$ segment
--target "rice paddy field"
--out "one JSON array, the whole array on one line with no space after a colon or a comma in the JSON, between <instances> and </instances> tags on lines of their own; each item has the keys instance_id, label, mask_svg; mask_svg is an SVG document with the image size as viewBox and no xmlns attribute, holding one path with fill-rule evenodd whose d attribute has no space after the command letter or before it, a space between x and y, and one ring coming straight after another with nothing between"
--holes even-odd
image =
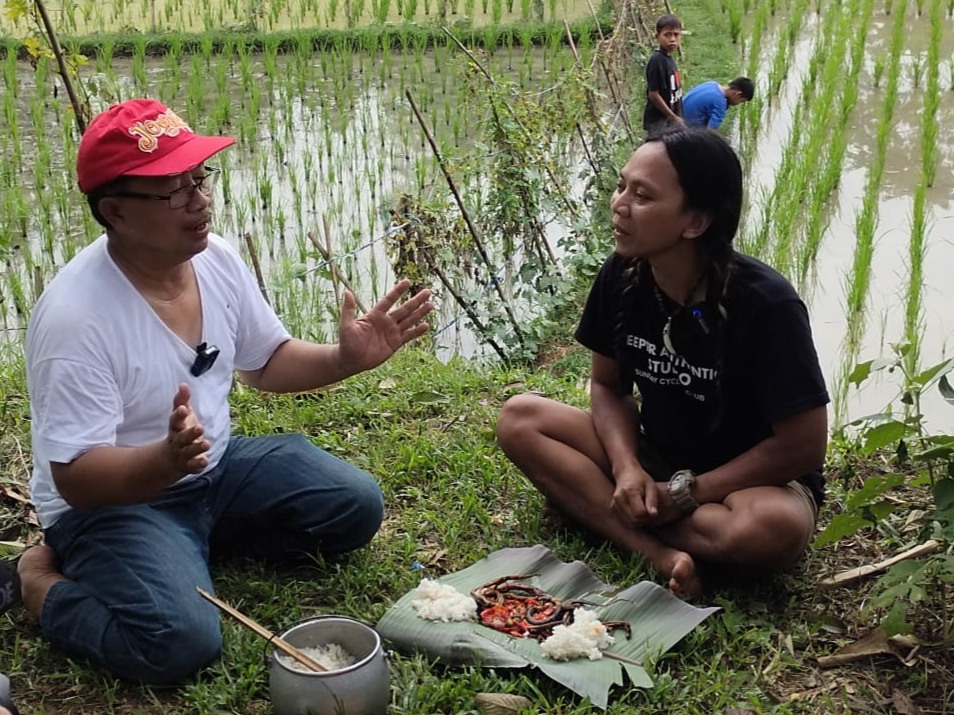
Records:
<instances>
[{"instance_id":1,"label":"rice paddy field","mask_svg":"<svg viewBox=\"0 0 954 715\"><path fill-rule=\"evenodd\" d=\"M737 8L746 70L760 82L756 100L743 110L740 131L750 170L749 208L741 246L785 272L802 291L808 302L819 349L833 395L836 423L881 410L901 386L895 374L879 387L856 394L846 379L857 361L893 355L891 344L908 344L910 365L933 365L950 356L952 287L947 275L954 262L952 197L954 193L954 150L950 133L943 130L954 118L954 44L951 3L931 0L890 2L788 3L773 16L771 3ZM951 431L954 415L936 391L926 396L922 408L934 430Z\"/></svg>"},{"instance_id":2,"label":"rice paddy field","mask_svg":"<svg viewBox=\"0 0 954 715\"><path fill-rule=\"evenodd\" d=\"M441 355L511 355L534 344L519 328L535 313L533 301L519 300L531 284L554 277L567 250L577 250L584 191L596 171L586 140L637 141L621 115L643 101L631 83L606 80L593 4L577 0L346 2L281 0L200 4L155 0L65 2L49 7L67 49L94 48L78 71L93 113L124 97L154 95L179 111L196 130L237 136L238 147L221 154L217 230L240 246L259 275L264 289L295 333L327 339L342 286L350 285L370 303L399 272L419 275L443 296L433 344ZM949 357L954 166L950 136L941 130L954 120L954 44L950 0L771 1L721 0L721 10L739 47L739 72L757 80L756 99L738 110L730 131L747 164L750 190L739 247L778 268L798 286L808 303L838 423L883 409L901 388L896 374L856 390L847 379L856 362L892 354L891 344L906 344L911 372ZM16 349L31 305L57 268L98 232L76 190L72 164L79 135L51 60L31 63L9 52L2 61L0 249L5 255L2 314L8 345ZM954 414L934 393L925 395L921 406L933 430L951 430ZM22 37L33 30L25 18L0 24L0 35ZM361 25L362 29L316 42L314 32ZM520 218L498 216L506 202L518 202ZM638 70L648 44L645 31L632 61ZM582 23L571 47L562 21ZM709 79L683 70L685 86ZM419 268L424 252L441 273ZM601 244L586 236L587 251L601 252ZM687 27L686 52L691 53L694 28ZM524 119L501 123L499 111Z\"/></svg>"}]
</instances>

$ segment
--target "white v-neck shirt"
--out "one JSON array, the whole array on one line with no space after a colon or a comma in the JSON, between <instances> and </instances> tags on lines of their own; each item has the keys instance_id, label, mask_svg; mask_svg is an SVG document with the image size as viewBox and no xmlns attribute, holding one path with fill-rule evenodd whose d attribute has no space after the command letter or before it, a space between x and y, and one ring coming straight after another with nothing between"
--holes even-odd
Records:
<instances>
[{"instance_id":1,"label":"white v-neck shirt","mask_svg":"<svg viewBox=\"0 0 954 715\"><path fill-rule=\"evenodd\" d=\"M196 356L196 346L186 344L163 323L108 255L105 234L83 249L56 275L35 306L28 325L26 345L27 379L31 410L34 469L30 483L32 500L44 529L71 507L59 495L52 478L50 462L68 463L90 449L101 446L141 446L166 438L174 396L180 383L189 384L192 405L211 444L208 470L217 464L227 445L231 429L228 397L235 369L252 371L263 367L279 345L291 337L264 298L238 253L222 238L210 233L207 249L192 259L201 296L203 333L201 340L221 350L211 370L196 378L189 372Z\"/></svg>"}]
</instances>

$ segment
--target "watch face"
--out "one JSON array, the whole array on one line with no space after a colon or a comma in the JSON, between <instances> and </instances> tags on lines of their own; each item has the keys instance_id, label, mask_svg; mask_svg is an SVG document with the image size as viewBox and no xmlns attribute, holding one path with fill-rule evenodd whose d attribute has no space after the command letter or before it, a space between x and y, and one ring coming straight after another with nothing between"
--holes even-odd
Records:
<instances>
[{"instance_id":1,"label":"watch face","mask_svg":"<svg viewBox=\"0 0 954 715\"><path fill-rule=\"evenodd\" d=\"M673 491L676 491L684 489L686 485L686 479L684 474L680 472L674 475L671 479L671 487Z\"/></svg>"}]
</instances>

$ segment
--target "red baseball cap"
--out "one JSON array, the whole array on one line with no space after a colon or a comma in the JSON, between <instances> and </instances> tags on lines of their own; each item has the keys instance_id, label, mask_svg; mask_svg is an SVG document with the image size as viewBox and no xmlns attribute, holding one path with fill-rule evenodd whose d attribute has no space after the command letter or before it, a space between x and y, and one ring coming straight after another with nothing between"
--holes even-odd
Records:
<instances>
[{"instance_id":1,"label":"red baseball cap","mask_svg":"<svg viewBox=\"0 0 954 715\"><path fill-rule=\"evenodd\" d=\"M196 135L182 119L160 102L148 99L132 99L112 106L94 118L82 136L79 146L76 166L79 188L85 195L122 176L172 176L189 171L202 163L211 156L234 143L234 138Z\"/></svg>"}]
</instances>

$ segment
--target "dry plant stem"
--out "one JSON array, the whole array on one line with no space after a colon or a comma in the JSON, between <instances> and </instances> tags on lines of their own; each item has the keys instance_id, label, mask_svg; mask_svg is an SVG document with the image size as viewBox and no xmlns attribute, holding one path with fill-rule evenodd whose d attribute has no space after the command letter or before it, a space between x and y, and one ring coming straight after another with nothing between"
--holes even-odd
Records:
<instances>
[{"instance_id":1,"label":"dry plant stem","mask_svg":"<svg viewBox=\"0 0 954 715\"><path fill-rule=\"evenodd\" d=\"M196 588L201 596L215 605L221 610L258 635L274 644L278 648L312 670L318 672L327 672L326 668L308 656L267 629L241 613L224 602L200 588Z\"/></svg>"},{"instance_id":2,"label":"dry plant stem","mask_svg":"<svg viewBox=\"0 0 954 715\"><path fill-rule=\"evenodd\" d=\"M627 111L625 110L617 84L617 79L610 71L604 61L600 58L599 63L606 77L608 87L612 96L613 103L617 109L617 115L621 118L629 140L634 145L636 141L635 132L632 125Z\"/></svg>"},{"instance_id":3,"label":"dry plant stem","mask_svg":"<svg viewBox=\"0 0 954 715\"><path fill-rule=\"evenodd\" d=\"M868 575L886 570L895 564L908 559L917 558L932 553L941 545L938 541L932 539L920 545L875 564L870 564L848 570L820 582L819 586L823 588L830 588L854 582Z\"/></svg>"},{"instance_id":4,"label":"dry plant stem","mask_svg":"<svg viewBox=\"0 0 954 715\"><path fill-rule=\"evenodd\" d=\"M477 248L489 272L493 272L491 261L458 191L456 185L447 169L436 143L422 116L410 90L406 89L405 94L420 125L433 151L442 172L456 201ZM524 338L514 314L508 302L498 281L493 279L495 289L507 314L516 335L520 343L524 345Z\"/></svg>"},{"instance_id":5,"label":"dry plant stem","mask_svg":"<svg viewBox=\"0 0 954 715\"><path fill-rule=\"evenodd\" d=\"M332 259L330 254L321 243L319 239L312 232L308 232L307 235L309 239L317 249L322 257L328 264L333 274L342 285L353 294L357 308L360 312L365 313L369 312L360 300L347 279L342 273L335 262Z\"/></svg>"},{"instance_id":6,"label":"dry plant stem","mask_svg":"<svg viewBox=\"0 0 954 715\"><path fill-rule=\"evenodd\" d=\"M270 305L270 301L268 297L262 270L260 264L255 246L250 233L246 232L243 237L252 263L259 289L265 301Z\"/></svg>"}]
</instances>

